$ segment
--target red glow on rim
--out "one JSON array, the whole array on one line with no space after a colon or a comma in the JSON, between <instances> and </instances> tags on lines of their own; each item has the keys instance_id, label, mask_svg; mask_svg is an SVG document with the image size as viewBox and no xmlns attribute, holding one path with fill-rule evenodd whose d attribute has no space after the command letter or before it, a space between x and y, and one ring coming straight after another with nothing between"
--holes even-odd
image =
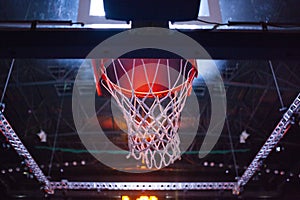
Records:
<instances>
[{"instance_id":1,"label":"red glow on rim","mask_svg":"<svg viewBox=\"0 0 300 200\"><path fill-rule=\"evenodd\" d=\"M150 91L152 91L151 93L158 93L162 91L167 91L168 89L168 88L160 84L154 83L148 83L150 84L146 84L141 86L134 90L138 93L145 94L150 93Z\"/></svg>"},{"instance_id":2,"label":"red glow on rim","mask_svg":"<svg viewBox=\"0 0 300 200\"><path fill-rule=\"evenodd\" d=\"M169 88L160 83L160 80L154 83L150 79L149 83L144 83L140 86L139 86L132 91L128 83L126 83L127 85L123 87L120 86L111 80L108 74L104 73L100 76L99 75L99 71L101 70L97 70L97 66L101 65L102 69L106 66L104 66L105 61L103 58L100 65L99 61L98 63L94 60L93 59L92 64L94 69L94 73L95 81L98 82L96 85L97 92L100 97L102 94L100 83L100 78L107 85L108 85L115 90L118 90L127 96L132 96L133 94L138 97L141 98L145 97L149 98L160 97L166 96L169 92L174 93L179 90L180 90L184 87L186 87L191 84L194 79L197 75L197 73L196 60L189 60L189 63L191 63L192 68L190 69L185 81L183 83L176 86L172 88ZM142 80L145 79L145 76L139 74L137 77ZM147 72L151 71L150 73L154 73L152 69L153 68L149 68ZM152 61L156 59L142 59L148 61ZM174 69L174 66L170 67ZM178 65L177 68L181 68ZM138 82L140 81L138 80L134 80ZM124 60L128 60L130 59L126 59ZM165 59L161 59L159 60L163 60ZM161 82L165 82L165 79L164 81ZM189 93L190 95L190 90Z\"/></svg>"}]
</instances>

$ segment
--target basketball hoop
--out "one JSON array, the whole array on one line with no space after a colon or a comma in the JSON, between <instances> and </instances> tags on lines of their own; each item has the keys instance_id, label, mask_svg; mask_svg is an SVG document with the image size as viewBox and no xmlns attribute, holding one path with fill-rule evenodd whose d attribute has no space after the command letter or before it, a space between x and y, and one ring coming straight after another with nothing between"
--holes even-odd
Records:
<instances>
[{"instance_id":1,"label":"basketball hoop","mask_svg":"<svg viewBox=\"0 0 300 200\"><path fill-rule=\"evenodd\" d=\"M187 96L191 93L193 79L197 76L196 60L172 59L127 59L103 60L93 60L93 67L94 69L98 95L101 95L101 85L109 92L116 101L122 112L127 124L129 153L127 157L132 157L138 160L142 160L149 169L154 168L158 169L171 164L176 160L181 158L181 152L179 147L180 141L178 131L180 124L180 115L186 101Z\"/></svg>"}]
</instances>

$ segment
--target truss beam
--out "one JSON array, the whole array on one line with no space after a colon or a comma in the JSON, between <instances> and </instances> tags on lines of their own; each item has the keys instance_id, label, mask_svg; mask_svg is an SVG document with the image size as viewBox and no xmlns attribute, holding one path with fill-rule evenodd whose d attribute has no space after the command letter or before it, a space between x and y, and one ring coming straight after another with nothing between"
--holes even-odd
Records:
<instances>
[{"instance_id":1,"label":"truss beam","mask_svg":"<svg viewBox=\"0 0 300 200\"><path fill-rule=\"evenodd\" d=\"M243 186L247 184L247 183L255 173L261 166L263 162L278 143L289 129L293 119L292 119L294 114L298 112L299 112L300 108L300 92L289 108L285 113L282 118L273 131L267 140L253 160L238 181L238 186Z\"/></svg>"},{"instance_id":2,"label":"truss beam","mask_svg":"<svg viewBox=\"0 0 300 200\"><path fill-rule=\"evenodd\" d=\"M51 182L51 188L60 190L64 189L71 190L232 190L235 186L237 182L69 182L65 180L60 181L62 182Z\"/></svg>"},{"instance_id":3,"label":"truss beam","mask_svg":"<svg viewBox=\"0 0 300 200\"><path fill-rule=\"evenodd\" d=\"M20 139L11 126L1 111L0 112L0 128L2 133L6 138L7 140L15 150L19 156L23 158L26 165L29 169L30 171L36 178L44 187L45 191L48 193L53 193L53 191L50 187L50 182L46 176L44 174L27 149L21 141Z\"/></svg>"}]
</instances>

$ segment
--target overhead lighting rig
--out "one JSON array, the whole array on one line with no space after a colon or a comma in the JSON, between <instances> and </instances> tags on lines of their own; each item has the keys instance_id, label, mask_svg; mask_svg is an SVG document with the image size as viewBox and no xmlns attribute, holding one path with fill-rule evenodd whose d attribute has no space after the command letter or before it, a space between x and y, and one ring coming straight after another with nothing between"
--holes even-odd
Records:
<instances>
[{"instance_id":1,"label":"overhead lighting rig","mask_svg":"<svg viewBox=\"0 0 300 200\"><path fill-rule=\"evenodd\" d=\"M262 166L263 162L285 134L286 134L292 124L292 116L300 111L300 92L296 98L285 113L267 140L244 173L241 177L236 177L237 181L227 182L71 182L64 180L57 182L49 180L44 174L33 158L10 125L4 115L2 111L0 111L0 128L2 133L11 145L24 160L26 165L35 177L44 187L45 192L49 194L53 194L55 190L133 190L176 190L232 190L233 194L237 195L240 194L241 188L246 185L251 178Z\"/></svg>"}]
</instances>

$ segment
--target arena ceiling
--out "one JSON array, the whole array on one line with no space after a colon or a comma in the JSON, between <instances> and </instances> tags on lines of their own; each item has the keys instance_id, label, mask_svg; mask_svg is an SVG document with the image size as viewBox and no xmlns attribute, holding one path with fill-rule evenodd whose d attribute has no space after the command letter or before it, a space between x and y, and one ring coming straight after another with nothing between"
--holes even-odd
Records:
<instances>
[{"instance_id":1,"label":"arena ceiling","mask_svg":"<svg viewBox=\"0 0 300 200\"><path fill-rule=\"evenodd\" d=\"M2 94L9 71L13 63L12 72L4 98L5 108L4 113L13 128L47 177L54 181L69 180L67 181L152 182L209 182L232 181L241 176L282 117L285 110L300 92L300 82L299 27L283 27L267 32L261 32L259 23L252 26L244 25L234 28L211 30L206 28L197 30L181 30L196 40L204 42L215 62L222 76L226 90L227 110L227 119L221 135L213 149L206 157L199 159L198 153L206 134L211 115L210 98L206 85L201 79L196 79L192 85L198 100L200 112L200 121L196 122L191 118L182 126L198 126L197 135L186 152L182 155L182 159L167 167L155 172L134 174L117 171L103 164L93 157L82 143L75 127L72 112L72 91L78 70L84 61L84 55L79 49L89 50L95 43L115 34L121 30L109 29L94 30L78 27L66 28L48 27L44 29L28 30L20 25L21 20L68 20L77 21L79 1L56 0L45 2L12 0L8 2L3 0L0 4L0 24L6 24L0 28L0 64L1 68L0 79ZM300 149L300 133L299 115L295 115L294 123L276 148L264 162L260 169L246 186L238 198L245 199L299 199L300 171L300 163L298 153ZM299 4L296 0L263 2L257 1L219 0L222 23L227 21L293 23L299 23L300 16L297 10ZM5 138L0 136L0 189L7 199L44 199L45 194L40 185ZM123 149L127 149L126 134L118 121L113 118L110 95L100 96L95 95L98 122L111 142ZM149 194L144 191L81 191L63 190L47 197L53 199L118 199L122 195L132 195ZM237 198L229 191L154 191L153 194L161 198L185 199L201 197L213 199L228 199ZM89 85L81 84L80 91L82 96L94 94ZM43 142L37 135L42 129L48 138ZM244 130L250 135L245 142L241 142L241 135ZM114 156L120 152L100 151L96 153ZM7 21L14 20L13 27L7 27ZM89 116L84 116L84 123L96 123L89 121ZM92 67L86 66L87 74L92 74ZM136 165L135 170L144 170L143 166ZM86 76L86 80L93 80L93 76ZM94 141L99 145L107 145L100 141ZM128 167L126 163L122 163L123 169ZM144 51L138 57L145 56ZM90 38L98 38L96 42ZM136 54L130 54L131 59Z\"/></svg>"}]
</instances>

